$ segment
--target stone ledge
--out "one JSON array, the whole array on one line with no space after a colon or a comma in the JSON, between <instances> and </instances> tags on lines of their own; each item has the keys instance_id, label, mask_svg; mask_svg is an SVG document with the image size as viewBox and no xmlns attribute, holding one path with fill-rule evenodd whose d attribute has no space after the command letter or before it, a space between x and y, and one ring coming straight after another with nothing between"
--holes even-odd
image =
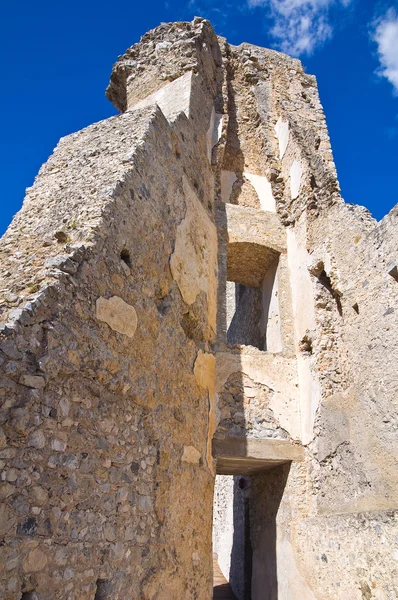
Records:
<instances>
[{"instance_id":1,"label":"stone ledge","mask_svg":"<svg viewBox=\"0 0 398 600\"><path fill-rule=\"evenodd\" d=\"M278 465L293 461L302 461L304 458L304 450L302 446L297 444L293 444L287 441L271 439L231 438L220 440L214 439L212 444L213 452L213 456L216 460L216 470L217 474L230 475L245 475L265 471Z\"/></svg>"}]
</instances>

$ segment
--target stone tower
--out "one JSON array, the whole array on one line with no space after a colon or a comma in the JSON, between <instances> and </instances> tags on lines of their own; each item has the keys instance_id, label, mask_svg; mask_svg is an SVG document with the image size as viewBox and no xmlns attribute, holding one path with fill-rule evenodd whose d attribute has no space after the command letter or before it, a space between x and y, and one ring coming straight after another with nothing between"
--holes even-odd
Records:
<instances>
[{"instance_id":1,"label":"stone tower","mask_svg":"<svg viewBox=\"0 0 398 600\"><path fill-rule=\"evenodd\" d=\"M0 242L0 469L0 599L9 600L211 600L213 551L238 600L392 600L398 598L397 487L398 321L397 206L378 224L363 207L345 204L341 199L325 121L314 77L304 73L301 62L277 52L245 44L235 47L215 35L210 23L197 17L192 23L162 24L125 53L114 66L106 95L122 113L62 139L27 194L23 206Z\"/></svg>"}]
</instances>

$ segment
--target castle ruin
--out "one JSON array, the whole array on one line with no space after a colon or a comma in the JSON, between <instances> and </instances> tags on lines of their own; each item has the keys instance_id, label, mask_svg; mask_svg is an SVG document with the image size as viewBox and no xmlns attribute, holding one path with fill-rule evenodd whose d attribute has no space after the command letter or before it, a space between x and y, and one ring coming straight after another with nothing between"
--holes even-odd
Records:
<instances>
[{"instance_id":1,"label":"castle ruin","mask_svg":"<svg viewBox=\"0 0 398 600\"><path fill-rule=\"evenodd\" d=\"M315 78L304 72L300 61L275 51L245 44L235 47L215 34L209 22L198 17L192 22L161 24L117 59L106 95L122 113L62 139L28 191L23 206L0 241L0 600L210 600L213 596L213 555L238 600L394 600L398 599L397 425L398 391L398 254L397 243L398 205L378 223L366 209L342 201Z\"/></svg>"}]
</instances>

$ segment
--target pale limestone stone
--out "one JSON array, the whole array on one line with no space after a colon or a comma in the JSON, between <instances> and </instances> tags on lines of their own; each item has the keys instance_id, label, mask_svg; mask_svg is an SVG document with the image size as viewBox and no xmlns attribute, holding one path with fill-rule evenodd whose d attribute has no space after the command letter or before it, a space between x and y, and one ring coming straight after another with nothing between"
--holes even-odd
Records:
<instances>
[{"instance_id":1,"label":"pale limestone stone","mask_svg":"<svg viewBox=\"0 0 398 600\"><path fill-rule=\"evenodd\" d=\"M1 499L5 499L14 494L15 492L15 486L14 486L7 482L4 482L0 483L0 497Z\"/></svg>"},{"instance_id":2,"label":"pale limestone stone","mask_svg":"<svg viewBox=\"0 0 398 600\"><path fill-rule=\"evenodd\" d=\"M225 383L233 373L240 372L248 376L251 380L272 390L272 396L270 407L275 414L281 426L288 431L295 440L301 440L300 406L299 401L299 392L297 384L297 375L295 361L279 355L255 351L238 354L218 353L216 357L215 386L216 393L220 393ZM280 372L284 372L284 377L280 378Z\"/></svg>"},{"instance_id":3,"label":"pale limestone stone","mask_svg":"<svg viewBox=\"0 0 398 600\"><path fill-rule=\"evenodd\" d=\"M194 374L197 382L200 387L207 390L212 392L214 389L215 358L213 354L205 353L199 350L195 363L194 368Z\"/></svg>"},{"instance_id":4,"label":"pale limestone stone","mask_svg":"<svg viewBox=\"0 0 398 600\"><path fill-rule=\"evenodd\" d=\"M286 598L290 597L302 600L317 600L317 599L307 582L300 568L299 556L285 536L281 535L278 539L278 556L280 556L280 560L281 578L280 583L281 597ZM260 553L262 548L259 548Z\"/></svg>"},{"instance_id":5,"label":"pale limestone stone","mask_svg":"<svg viewBox=\"0 0 398 600\"><path fill-rule=\"evenodd\" d=\"M40 486L36 485L35 485L33 486L32 487L32 496L34 499L34 501L41 505L44 505L48 500L48 495L49 497L47 490Z\"/></svg>"},{"instance_id":6,"label":"pale limestone stone","mask_svg":"<svg viewBox=\"0 0 398 600\"><path fill-rule=\"evenodd\" d=\"M304 244L300 243L303 238L306 224L305 219L301 219L295 228L290 228L287 232L288 254L288 264L292 293L294 320L295 342L297 348L307 331L314 330L316 326L315 309L313 298L313 285L307 267L309 260L308 253ZM321 392L318 377L311 368L310 358L298 353L297 358L297 368L299 383L301 426L301 438L306 445L313 437L313 430L316 412L319 405Z\"/></svg>"},{"instance_id":7,"label":"pale limestone stone","mask_svg":"<svg viewBox=\"0 0 398 600\"><path fill-rule=\"evenodd\" d=\"M138 498L138 505L139 509L143 512L147 512L151 511L153 506L152 504L152 500L151 496L145 495L140 495Z\"/></svg>"},{"instance_id":8,"label":"pale limestone stone","mask_svg":"<svg viewBox=\"0 0 398 600\"><path fill-rule=\"evenodd\" d=\"M62 416L67 417L70 409L70 404L71 404L68 398L65 397L61 399L59 405Z\"/></svg>"},{"instance_id":9,"label":"pale limestone stone","mask_svg":"<svg viewBox=\"0 0 398 600\"><path fill-rule=\"evenodd\" d=\"M137 315L134 307L128 304L118 296L114 296L108 299L101 297L96 300L96 313L97 319L106 323L114 330L131 338L134 337L138 322Z\"/></svg>"},{"instance_id":10,"label":"pale limestone stone","mask_svg":"<svg viewBox=\"0 0 398 600\"><path fill-rule=\"evenodd\" d=\"M19 474L19 472L17 469L13 468L7 470L6 473L6 478L7 482L12 483L16 482L18 478Z\"/></svg>"},{"instance_id":11,"label":"pale limestone stone","mask_svg":"<svg viewBox=\"0 0 398 600\"><path fill-rule=\"evenodd\" d=\"M303 171L299 160L295 160L292 164L289 171L290 175L290 189L292 201L298 197L300 188Z\"/></svg>"},{"instance_id":12,"label":"pale limestone stone","mask_svg":"<svg viewBox=\"0 0 398 600\"><path fill-rule=\"evenodd\" d=\"M282 159L285 153L289 140L289 122L281 116L280 116L275 126L275 130L278 141L279 147L279 158Z\"/></svg>"},{"instance_id":13,"label":"pale limestone stone","mask_svg":"<svg viewBox=\"0 0 398 600\"><path fill-rule=\"evenodd\" d=\"M0 427L0 450L1 450L7 446L7 441L6 436L2 427Z\"/></svg>"},{"instance_id":14,"label":"pale limestone stone","mask_svg":"<svg viewBox=\"0 0 398 600\"><path fill-rule=\"evenodd\" d=\"M207 153L209 162L211 163L212 155L212 151L213 147L217 144L221 136L222 132L223 115L216 113L213 106L211 113L210 122L209 128L207 134Z\"/></svg>"},{"instance_id":15,"label":"pale limestone stone","mask_svg":"<svg viewBox=\"0 0 398 600\"><path fill-rule=\"evenodd\" d=\"M194 367L194 373L196 381L201 388L208 391L209 405L208 430L207 441L207 463L209 468L213 473L214 467L214 462L212 458L212 440L217 427L218 421L217 413L218 411L214 386L215 378L215 356L211 354L205 353L199 350Z\"/></svg>"},{"instance_id":16,"label":"pale limestone stone","mask_svg":"<svg viewBox=\"0 0 398 600\"><path fill-rule=\"evenodd\" d=\"M231 559L234 540L234 477L231 475L217 475L215 482L214 497L213 528L212 537L214 551L217 553L218 565L228 581L231 568Z\"/></svg>"},{"instance_id":17,"label":"pale limestone stone","mask_svg":"<svg viewBox=\"0 0 398 600\"><path fill-rule=\"evenodd\" d=\"M186 213L185 217L178 227L175 246L170 262L171 272L178 285L185 302L190 305L194 303L198 295L202 291L206 294L208 309L208 323L215 332L216 326L217 263L217 233L216 229L185 176L183 176L183 183L186 206Z\"/></svg>"},{"instance_id":18,"label":"pale limestone stone","mask_svg":"<svg viewBox=\"0 0 398 600\"><path fill-rule=\"evenodd\" d=\"M2 515L2 558L5 568L0 574L0 597L20 598L27 586L34 586L38 597L55 597L59 600L128 597L157 600L212 597L211 519L216 470L244 476L217 491L214 527L215 546L226 575L237 588L236 597L246 596L239 570L249 541L252 549L252 598L277 595L280 600L342 600L387 594L398 598L396 497L398 465L395 424L397 401L397 207L378 224L365 209L342 202L315 78L305 73L299 61L277 52L244 44L233 47L216 35L207 21L197 18L191 23L163 24L120 57L113 70L108 95L122 113L62 139L27 194L22 208L0 242L0 394L4 416L0 455ZM140 311L139 345L95 318L93 299L120 296ZM246 287L254 287L258 305L235 314ZM227 343L226 320L237 321L245 342ZM22 386L21 376L34 374L39 366L46 384ZM246 180L244 174L266 173L269 178L266 196L263 181ZM253 326L263 334L261 345L246 333ZM37 577L24 576L32 552L32 570L41 569ZM45 440L62 440L50 455ZM300 160L300 178L289 170L295 160ZM269 213L270 186L277 210ZM224 293L230 275L234 294ZM190 463L181 464L184 444Z\"/></svg>"},{"instance_id":19,"label":"pale limestone stone","mask_svg":"<svg viewBox=\"0 0 398 600\"><path fill-rule=\"evenodd\" d=\"M116 560L119 561L124 557L124 547L122 543L120 542L115 542L117 543L111 545L111 549Z\"/></svg>"},{"instance_id":20,"label":"pale limestone stone","mask_svg":"<svg viewBox=\"0 0 398 600\"><path fill-rule=\"evenodd\" d=\"M134 105L133 108L138 109L149 106L156 103L160 108L165 116L169 121L173 121L180 113L184 113L188 118L190 115L190 104L193 73L189 72L174 81L166 84L157 91Z\"/></svg>"},{"instance_id":21,"label":"pale limestone stone","mask_svg":"<svg viewBox=\"0 0 398 600\"><path fill-rule=\"evenodd\" d=\"M266 176L262 176L246 172L242 173L250 182L253 186L258 196L260 202L260 206L262 210L266 211L275 212L276 209L275 200L270 182L267 180Z\"/></svg>"},{"instance_id":22,"label":"pale limestone stone","mask_svg":"<svg viewBox=\"0 0 398 600\"><path fill-rule=\"evenodd\" d=\"M66 448L67 445L65 441L58 439L53 439L51 442L51 448L56 451L60 452L64 452Z\"/></svg>"},{"instance_id":23,"label":"pale limestone stone","mask_svg":"<svg viewBox=\"0 0 398 600\"><path fill-rule=\"evenodd\" d=\"M199 464L200 458L201 458L201 454L195 447L191 446L184 446L184 447L183 453L181 461L186 462L193 464Z\"/></svg>"},{"instance_id":24,"label":"pale limestone stone","mask_svg":"<svg viewBox=\"0 0 398 600\"><path fill-rule=\"evenodd\" d=\"M64 580L69 580L73 578L74 576L74 569L70 568L66 568L64 572L63 577Z\"/></svg>"},{"instance_id":25,"label":"pale limestone stone","mask_svg":"<svg viewBox=\"0 0 398 600\"><path fill-rule=\"evenodd\" d=\"M23 562L23 569L25 573L30 573L42 571L46 566L48 562L48 559L45 553L40 550L39 547L31 550L25 558Z\"/></svg>"},{"instance_id":26,"label":"pale limestone stone","mask_svg":"<svg viewBox=\"0 0 398 600\"><path fill-rule=\"evenodd\" d=\"M44 378L40 376L36 376L27 374L23 374L20 378L20 383L25 386L31 388L40 389L44 388L45 384L45 380Z\"/></svg>"}]
</instances>

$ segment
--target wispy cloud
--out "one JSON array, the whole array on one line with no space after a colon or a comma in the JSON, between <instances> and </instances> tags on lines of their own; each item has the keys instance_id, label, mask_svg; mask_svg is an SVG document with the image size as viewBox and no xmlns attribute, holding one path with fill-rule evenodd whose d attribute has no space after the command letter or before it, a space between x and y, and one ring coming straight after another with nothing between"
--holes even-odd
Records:
<instances>
[{"instance_id":1,"label":"wispy cloud","mask_svg":"<svg viewBox=\"0 0 398 600\"><path fill-rule=\"evenodd\" d=\"M271 28L270 33L279 48L284 52L296 56L312 54L315 49L323 44L332 37L333 29L331 22L331 10L339 8L346 8L352 0L247 0L248 8L264 7L273 24Z\"/></svg>"},{"instance_id":2,"label":"wispy cloud","mask_svg":"<svg viewBox=\"0 0 398 600\"><path fill-rule=\"evenodd\" d=\"M398 13L392 8L387 11L385 15L374 22L371 34L372 39L377 45L377 49L380 65L377 73L381 76L386 78L393 86L395 95L398 95Z\"/></svg>"}]
</instances>

